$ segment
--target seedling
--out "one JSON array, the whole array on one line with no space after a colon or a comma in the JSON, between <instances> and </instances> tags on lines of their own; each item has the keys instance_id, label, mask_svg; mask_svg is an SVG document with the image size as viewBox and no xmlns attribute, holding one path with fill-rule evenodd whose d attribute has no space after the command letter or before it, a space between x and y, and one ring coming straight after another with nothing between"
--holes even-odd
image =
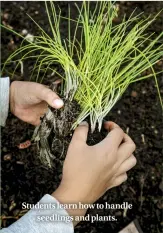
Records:
<instances>
[{"instance_id":1,"label":"seedling","mask_svg":"<svg viewBox=\"0 0 163 233\"><path fill-rule=\"evenodd\" d=\"M23 37L22 45L12 54L9 57L5 63L4 67L10 62L17 61L17 65L16 70L19 65L27 59L34 59L35 62L31 78L36 71L37 73L35 82L42 82L48 72L54 73L63 80L61 87L60 93L64 99L71 102L76 101L80 107L79 113L71 127L73 129L89 116L92 133L97 125L100 132L103 119L121 97L131 83L143 80L152 77L154 78L162 109L163 105L157 80L157 75L154 69L154 65L160 60L163 55L163 43L159 43L163 38L163 33L154 37L154 33L149 35L145 32L149 25L153 23L157 17L157 15L153 18L149 17L142 19L143 13L135 16L134 13L127 19L124 17L121 23L115 25L114 20L118 13L116 6L110 2L97 2L93 11L90 10L90 2L84 1L81 8L76 5L78 12L78 19L72 19L70 9L67 18L61 16L61 11L57 12L55 5L57 3L49 2L45 2L47 15L52 34L52 37L44 31L34 19L30 18L38 27L40 31L39 35L34 37L34 42ZM68 27L68 33L67 38L63 41L60 31L60 25L63 18L67 21ZM54 69L54 64L58 64L62 68L63 74ZM146 76L144 71L150 69L151 73ZM71 25L76 25L72 35ZM19 33L13 32L18 35L22 37ZM22 54L21 58L16 58Z\"/></svg>"}]
</instances>

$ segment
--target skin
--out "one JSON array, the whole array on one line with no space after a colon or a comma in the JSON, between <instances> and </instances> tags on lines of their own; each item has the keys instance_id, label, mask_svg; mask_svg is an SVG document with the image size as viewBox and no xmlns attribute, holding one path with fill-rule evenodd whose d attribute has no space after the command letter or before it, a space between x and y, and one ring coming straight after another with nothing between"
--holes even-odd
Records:
<instances>
[{"instance_id":1,"label":"skin","mask_svg":"<svg viewBox=\"0 0 163 233\"><path fill-rule=\"evenodd\" d=\"M93 146L88 146L86 143L88 131L88 124L84 121L75 131L72 140L69 146L66 158L64 163L63 170L63 174L61 183L57 190L52 194L59 202L64 204L69 203L93 203L101 197L105 192L113 187L117 186L121 184L127 180L127 174L126 172L136 165L136 158L132 155L135 149L135 145L131 138L126 134L123 131L118 125L113 122L106 122L104 127L108 130L108 134L104 140L97 144ZM66 209L70 216L82 216L86 214L86 210L76 209L78 210ZM74 221L74 225L78 224Z\"/></svg>"},{"instance_id":2,"label":"skin","mask_svg":"<svg viewBox=\"0 0 163 233\"><path fill-rule=\"evenodd\" d=\"M58 188L52 194L60 203L65 204L78 203L89 204L93 203L97 200L108 190L123 183L127 180L127 173L132 167L136 165L136 159L133 154L135 149L135 145L131 138L126 134L123 131L118 125L113 122L105 122L104 126L108 133L105 139L104 139L99 143L93 146L89 146L86 144L88 132L88 126L87 122L82 122L75 130L64 162L62 180ZM40 117L43 116L47 109L48 104L49 105L55 108L59 108L63 106L63 101L52 91L47 87L43 85L31 82L24 82L16 81L11 84L10 93L10 109L13 114L22 120L35 125L40 124ZM76 210L66 209L70 216L84 216L87 210L75 209ZM74 221L73 224L75 225L78 223Z\"/></svg>"},{"instance_id":3,"label":"skin","mask_svg":"<svg viewBox=\"0 0 163 233\"><path fill-rule=\"evenodd\" d=\"M46 113L48 105L52 107L57 109L63 107L64 103L63 102L56 93L51 90L46 86L33 82L17 81L12 82L12 83L10 87L10 109L13 114L23 121L35 125L39 125L40 123L40 117L41 117ZM58 80L57 83L59 82Z\"/></svg>"}]
</instances>

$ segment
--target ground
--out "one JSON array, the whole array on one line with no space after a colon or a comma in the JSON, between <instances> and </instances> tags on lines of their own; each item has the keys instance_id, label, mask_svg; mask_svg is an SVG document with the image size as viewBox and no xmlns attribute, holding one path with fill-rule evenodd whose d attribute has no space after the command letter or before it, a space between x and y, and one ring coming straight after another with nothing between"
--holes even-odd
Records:
<instances>
[{"instance_id":1,"label":"ground","mask_svg":"<svg viewBox=\"0 0 163 233\"><path fill-rule=\"evenodd\" d=\"M161 212L163 208L163 202L162 198L163 184L161 183L162 173L163 135L162 112L153 78L131 85L121 99L106 117L106 120L112 120L119 124L132 138L135 142L137 146L135 154L138 162L135 168L128 172L128 181L121 186L108 191L97 203L119 203L128 202L133 204L133 208L124 216L124 212L120 210L93 210L89 211L90 214L109 215L111 214L117 216L117 222L83 222L78 225L75 230L76 233L88 232L89 233L106 233L104 232L116 233L131 221L137 219L144 233L160 233L163 225ZM35 145L33 144L27 149L21 150L17 147L20 143L30 139L33 133L34 127L22 122L16 118L10 112L7 122L6 127L2 129L2 154L1 158L2 174L2 214L3 216L2 227L7 226L16 220L18 215L21 216L21 206L22 202L35 203L46 193L52 193L57 187L60 181L63 161L56 161L53 170L46 169L36 157ZM25 29L32 34L36 33L36 28L25 13L29 13L41 26L48 29L48 25L43 2L16 2L2 2L2 23L12 26L14 30L21 32ZM163 8L163 2L119 2L120 16L126 13L128 16L137 6L136 13L144 12L144 17L150 14L154 15ZM21 40L16 36L9 32L2 30L2 61L3 63L10 53L20 44ZM161 33L163 26L162 14L148 30L151 32ZM66 15L68 2L59 2L60 7L64 15ZM158 75L159 85L163 95L163 77ZM74 3L71 1L72 15L76 14ZM26 72L23 78L28 81L28 67L25 67ZM161 62L156 65L157 71L163 67ZM95 133L94 138L100 141L100 135ZM8 70L4 75L9 75L12 65ZM65 27L67 26L63 24L62 29L64 34ZM14 79L23 79L20 77L15 75ZM116 20L120 21L121 17Z\"/></svg>"}]
</instances>

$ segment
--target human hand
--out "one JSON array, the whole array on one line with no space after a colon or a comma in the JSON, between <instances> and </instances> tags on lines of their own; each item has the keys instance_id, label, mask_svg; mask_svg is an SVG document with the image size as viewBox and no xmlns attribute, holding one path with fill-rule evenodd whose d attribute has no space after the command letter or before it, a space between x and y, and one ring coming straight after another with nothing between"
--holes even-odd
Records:
<instances>
[{"instance_id":1,"label":"human hand","mask_svg":"<svg viewBox=\"0 0 163 233\"><path fill-rule=\"evenodd\" d=\"M55 92L54 92L44 85L33 82L17 81L13 81L10 87L10 109L12 113L20 119L31 124L35 125L39 125L40 123L40 117L44 115L46 113L48 105L52 107L57 109L62 107L63 106L63 102Z\"/></svg>"},{"instance_id":2,"label":"human hand","mask_svg":"<svg viewBox=\"0 0 163 233\"><path fill-rule=\"evenodd\" d=\"M104 194L107 190L119 185L123 182L127 180L127 176L126 172L132 168L136 163L136 159L132 154L135 149L135 145L131 138L126 134L123 131L118 125L112 122L106 122L105 127L109 132L105 139L99 143L93 146L89 146L86 144L88 129L88 124L86 123L81 124L75 131L71 142L69 146L66 158L64 163L63 170L63 174L61 183L59 187L52 195L58 199L62 203L93 203ZM68 210L69 214L76 215L76 211ZM78 210L78 215L84 215L85 213Z\"/></svg>"}]
</instances>

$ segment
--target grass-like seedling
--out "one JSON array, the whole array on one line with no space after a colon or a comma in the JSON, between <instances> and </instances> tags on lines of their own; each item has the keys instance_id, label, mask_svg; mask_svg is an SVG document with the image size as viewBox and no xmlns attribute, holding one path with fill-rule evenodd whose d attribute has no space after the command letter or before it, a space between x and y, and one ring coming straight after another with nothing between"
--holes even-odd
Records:
<instances>
[{"instance_id":1,"label":"grass-like seedling","mask_svg":"<svg viewBox=\"0 0 163 233\"><path fill-rule=\"evenodd\" d=\"M90 116L91 129L94 130L97 123L100 131L103 119L116 103L131 83L145 79L150 77L154 77L161 104L163 106L155 72L153 67L163 55L163 43L160 43L163 37L163 32L153 39L154 35L147 35L145 31L149 26L155 20L157 16L151 19L150 17L142 19L142 14L135 16L132 14L128 20L124 18L122 22L114 25L113 21L117 14L117 8L110 1L106 2L98 2L92 12L90 10L90 2L83 2L81 9L76 5L79 14L77 19L71 19L70 12L68 18L64 18L68 23L68 33L66 41L62 39L60 31L61 11L57 12L53 2L45 3L50 26L52 33L51 37L30 17L40 30L40 35L34 37L34 41L28 41L24 37L20 47L12 54L9 57L5 63L5 65L15 59L18 55L23 54L17 61L18 65L26 59L35 59L35 63L33 72L37 72L36 81L42 81L45 78L48 71L54 72L63 79L61 90L63 96L71 101L74 99L80 104L81 111L76 121L72 127L74 128L87 117ZM64 71L64 76L54 70L54 64L58 63ZM141 75L150 68L153 73L146 75ZM73 34L71 28L72 23L76 25ZM40 80L40 76L43 71L43 75Z\"/></svg>"}]
</instances>

